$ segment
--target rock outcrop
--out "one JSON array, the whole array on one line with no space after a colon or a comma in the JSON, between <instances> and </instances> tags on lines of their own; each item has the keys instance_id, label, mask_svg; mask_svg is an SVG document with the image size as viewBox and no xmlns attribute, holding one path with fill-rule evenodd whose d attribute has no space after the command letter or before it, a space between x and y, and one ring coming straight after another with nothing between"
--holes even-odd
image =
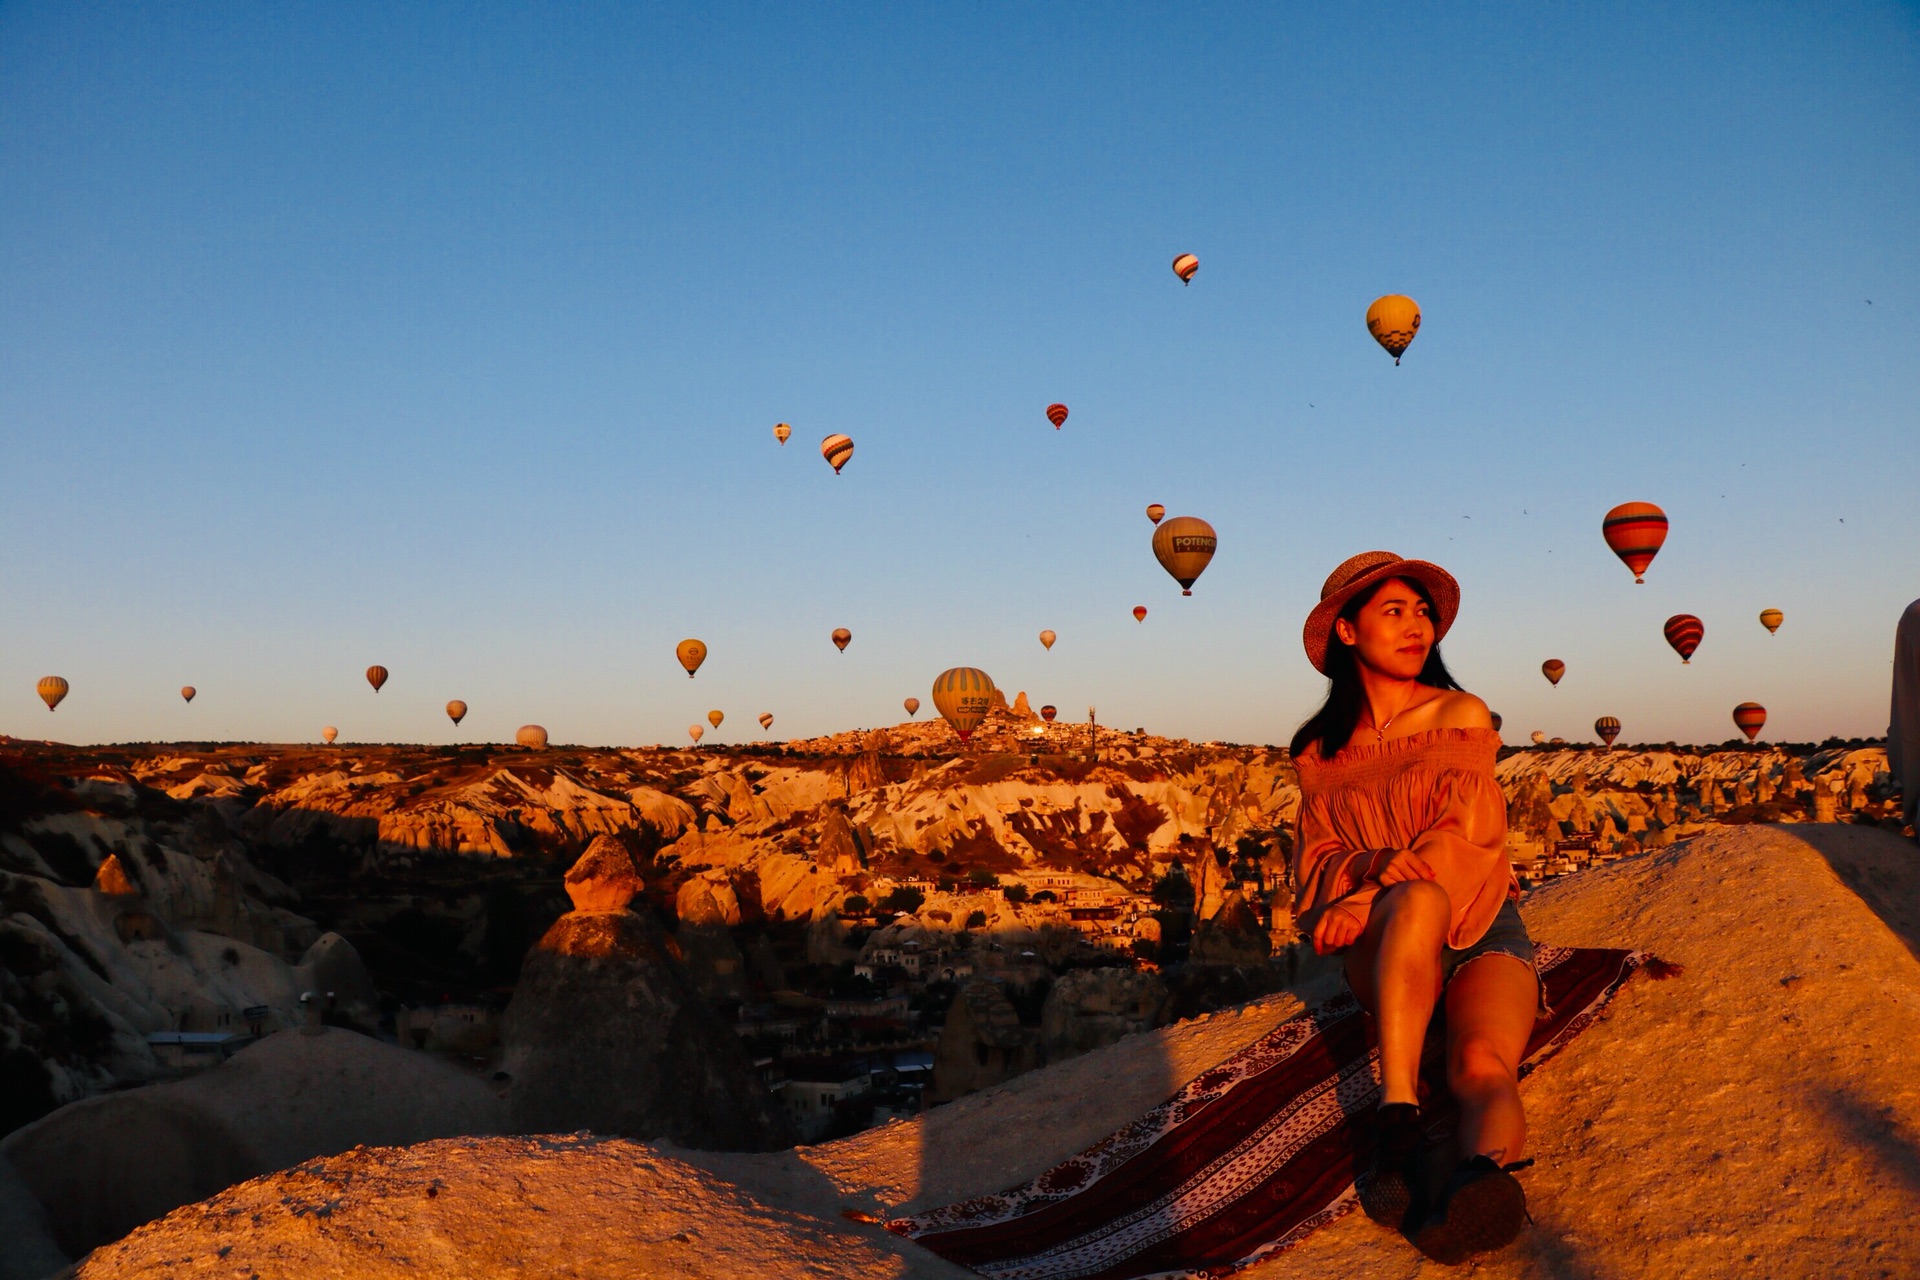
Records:
<instances>
[{"instance_id":1,"label":"rock outcrop","mask_svg":"<svg viewBox=\"0 0 1920 1280\"><path fill-rule=\"evenodd\" d=\"M1169 994L1165 981L1155 972L1115 967L1072 971L1062 976L1052 985L1042 1009L1040 1031L1046 1062L1059 1062L1121 1040L1127 1036L1156 1028L1164 1023Z\"/></svg>"},{"instance_id":2,"label":"rock outcrop","mask_svg":"<svg viewBox=\"0 0 1920 1280\"><path fill-rule=\"evenodd\" d=\"M583 1130L641 1138L666 1138L685 1146L729 1150L767 1150L792 1143L790 1122L755 1073L737 1037L699 995L672 942L650 919L632 912L571 913L561 917L529 954L502 1023L503 1067L512 1080L510 1103L513 1126L524 1133Z\"/></svg>"},{"instance_id":3,"label":"rock outcrop","mask_svg":"<svg viewBox=\"0 0 1920 1280\"><path fill-rule=\"evenodd\" d=\"M596 837L565 875L564 884L574 909L581 912L623 912L628 905L644 888L644 877L627 847L617 837L603 834Z\"/></svg>"}]
</instances>

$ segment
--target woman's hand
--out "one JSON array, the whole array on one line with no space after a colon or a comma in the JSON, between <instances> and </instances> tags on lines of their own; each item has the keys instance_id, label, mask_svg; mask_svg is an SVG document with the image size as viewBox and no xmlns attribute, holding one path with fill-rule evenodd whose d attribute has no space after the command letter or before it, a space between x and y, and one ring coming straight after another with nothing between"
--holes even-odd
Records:
<instances>
[{"instance_id":1,"label":"woman's hand","mask_svg":"<svg viewBox=\"0 0 1920 1280\"><path fill-rule=\"evenodd\" d=\"M1416 880L1435 880L1435 872L1426 861L1409 849L1394 850L1385 864L1371 877L1383 888Z\"/></svg>"},{"instance_id":2,"label":"woman's hand","mask_svg":"<svg viewBox=\"0 0 1920 1280\"><path fill-rule=\"evenodd\" d=\"M1313 927L1313 945L1317 954L1326 955L1350 946L1360 938L1364 931L1364 925L1359 918L1337 904L1326 907Z\"/></svg>"}]
</instances>

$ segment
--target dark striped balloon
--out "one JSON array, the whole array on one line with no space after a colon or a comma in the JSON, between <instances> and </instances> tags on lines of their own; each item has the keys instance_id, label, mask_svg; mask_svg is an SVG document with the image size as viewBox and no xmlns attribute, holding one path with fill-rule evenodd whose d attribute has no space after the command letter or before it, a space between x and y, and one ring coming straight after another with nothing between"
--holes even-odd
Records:
<instances>
[{"instance_id":1,"label":"dark striped balloon","mask_svg":"<svg viewBox=\"0 0 1920 1280\"><path fill-rule=\"evenodd\" d=\"M1733 720L1750 741L1755 740L1767 719L1766 709L1758 703L1744 702L1735 707L1732 713Z\"/></svg>"},{"instance_id":2,"label":"dark striped balloon","mask_svg":"<svg viewBox=\"0 0 1920 1280\"><path fill-rule=\"evenodd\" d=\"M1644 583L1643 574L1662 546L1668 531L1668 518L1662 509L1652 503L1630 502L1613 507L1603 519L1603 535L1608 545L1635 575L1636 583Z\"/></svg>"},{"instance_id":3,"label":"dark striped balloon","mask_svg":"<svg viewBox=\"0 0 1920 1280\"><path fill-rule=\"evenodd\" d=\"M1543 662L1541 669L1544 676L1549 680L1550 684L1557 686L1565 671L1566 667L1564 662L1558 659L1549 659Z\"/></svg>"},{"instance_id":4,"label":"dark striped balloon","mask_svg":"<svg viewBox=\"0 0 1920 1280\"><path fill-rule=\"evenodd\" d=\"M1668 643L1682 658L1684 664L1689 663L1691 655L1697 648L1704 634L1704 625L1698 617L1690 614L1676 614L1668 619L1664 625L1664 634Z\"/></svg>"},{"instance_id":5,"label":"dark striped balloon","mask_svg":"<svg viewBox=\"0 0 1920 1280\"><path fill-rule=\"evenodd\" d=\"M1599 717L1594 724L1594 730L1597 736L1601 738L1609 749L1621 732L1621 722L1615 717L1609 715Z\"/></svg>"},{"instance_id":6,"label":"dark striped balloon","mask_svg":"<svg viewBox=\"0 0 1920 1280\"><path fill-rule=\"evenodd\" d=\"M823 439L820 449L822 456L833 468L837 475L854 453L854 444L850 437L843 434L832 434Z\"/></svg>"},{"instance_id":7,"label":"dark striped balloon","mask_svg":"<svg viewBox=\"0 0 1920 1280\"><path fill-rule=\"evenodd\" d=\"M1067 406L1061 403L1053 403L1046 408L1046 416L1058 430L1070 414Z\"/></svg>"}]
</instances>

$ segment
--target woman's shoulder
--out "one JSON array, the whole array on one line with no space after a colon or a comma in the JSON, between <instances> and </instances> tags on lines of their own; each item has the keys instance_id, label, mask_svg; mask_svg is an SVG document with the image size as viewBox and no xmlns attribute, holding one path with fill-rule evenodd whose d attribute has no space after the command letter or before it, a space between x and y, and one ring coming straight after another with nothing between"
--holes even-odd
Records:
<instances>
[{"instance_id":1,"label":"woman's shoulder","mask_svg":"<svg viewBox=\"0 0 1920 1280\"><path fill-rule=\"evenodd\" d=\"M1422 718L1423 727L1438 729L1494 729L1494 723L1491 712L1482 699L1464 690L1444 690L1422 708L1430 713Z\"/></svg>"}]
</instances>

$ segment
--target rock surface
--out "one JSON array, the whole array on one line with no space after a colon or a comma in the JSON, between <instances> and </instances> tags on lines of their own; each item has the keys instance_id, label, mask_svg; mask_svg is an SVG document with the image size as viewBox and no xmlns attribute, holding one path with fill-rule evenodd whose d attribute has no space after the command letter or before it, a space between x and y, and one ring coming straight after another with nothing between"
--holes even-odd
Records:
<instances>
[{"instance_id":1,"label":"rock surface","mask_svg":"<svg viewBox=\"0 0 1920 1280\"><path fill-rule=\"evenodd\" d=\"M627 847L617 837L604 834L596 836L565 876L564 885L576 912L623 912L628 905L644 888L643 876Z\"/></svg>"}]
</instances>

